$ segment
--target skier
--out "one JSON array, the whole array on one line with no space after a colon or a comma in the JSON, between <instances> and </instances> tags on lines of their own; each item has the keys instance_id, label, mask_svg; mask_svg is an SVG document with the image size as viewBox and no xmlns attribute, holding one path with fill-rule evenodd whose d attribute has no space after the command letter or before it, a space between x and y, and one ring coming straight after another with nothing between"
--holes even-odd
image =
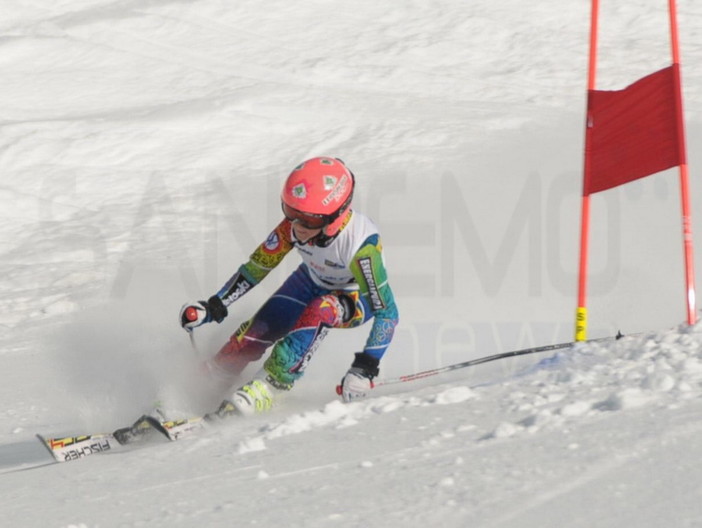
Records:
<instances>
[{"instance_id":1,"label":"skier","mask_svg":"<svg viewBox=\"0 0 702 528\"><path fill-rule=\"evenodd\" d=\"M213 321L221 323L228 314L228 307L260 282L296 247L303 262L250 319L242 324L229 340L206 365L213 377L226 379L231 384L249 363L260 359L268 348L273 347L261 370L223 402L217 413L221 416L233 413L248 415L267 410L302 376L309 361L331 328L354 328L373 318L373 324L362 353L358 351L337 390L345 403L366 396L379 372L379 363L390 343L398 320L398 312L386 272L378 228L371 220L351 207L355 181L352 173L341 160L328 157L316 157L303 162L294 169L285 182L281 196L284 219L216 294L207 300L185 304L180 311L180 324L187 331Z\"/></svg>"}]
</instances>

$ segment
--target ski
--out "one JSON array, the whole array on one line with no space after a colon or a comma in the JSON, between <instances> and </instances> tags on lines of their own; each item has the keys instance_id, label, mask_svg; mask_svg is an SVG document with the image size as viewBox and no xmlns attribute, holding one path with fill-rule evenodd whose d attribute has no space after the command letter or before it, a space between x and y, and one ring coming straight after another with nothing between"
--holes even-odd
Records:
<instances>
[{"instance_id":1,"label":"ski","mask_svg":"<svg viewBox=\"0 0 702 528\"><path fill-rule=\"evenodd\" d=\"M130 426L120 428L110 433L101 433L76 436L56 437L45 437L40 434L35 435L51 454L56 462L67 462L81 459L91 455L109 452L121 449L132 444L138 444L156 438L166 439L170 441L176 441L206 428L208 423L233 416L238 416L238 412L229 400L224 400L217 410L213 413L174 420L162 419L149 415L143 415Z\"/></svg>"},{"instance_id":2,"label":"ski","mask_svg":"<svg viewBox=\"0 0 702 528\"><path fill-rule=\"evenodd\" d=\"M129 445L141 443L156 438L164 438L170 441L174 441L205 426L204 417L196 417L179 420L169 420L161 421L154 417L147 415L143 415L130 426L120 428L111 433L102 433L61 437L46 437L40 434L35 435L52 455L56 462L68 462L78 460L92 455L110 452L121 449Z\"/></svg>"},{"instance_id":3,"label":"ski","mask_svg":"<svg viewBox=\"0 0 702 528\"><path fill-rule=\"evenodd\" d=\"M208 424L216 421L236 416L241 416L239 412L229 400L224 400L215 412L203 415L174 420L165 420L161 421L151 416L143 416L142 419L146 420L152 428L160 433L170 440L174 441L207 428Z\"/></svg>"},{"instance_id":4,"label":"ski","mask_svg":"<svg viewBox=\"0 0 702 528\"><path fill-rule=\"evenodd\" d=\"M171 441L175 441L183 437L204 429L209 419L205 416L198 416L189 418L175 420L161 421L148 416L151 427L162 434Z\"/></svg>"}]
</instances>

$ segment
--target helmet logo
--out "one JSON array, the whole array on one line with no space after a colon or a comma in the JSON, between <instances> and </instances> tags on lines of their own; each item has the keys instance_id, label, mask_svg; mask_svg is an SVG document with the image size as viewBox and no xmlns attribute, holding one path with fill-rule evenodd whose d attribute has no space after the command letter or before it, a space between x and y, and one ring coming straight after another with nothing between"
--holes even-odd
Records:
<instances>
[{"instance_id":1,"label":"helmet logo","mask_svg":"<svg viewBox=\"0 0 702 528\"><path fill-rule=\"evenodd\" d=\"M270 235L263 245L265 251L272 252L276 252L279 248L281 244L278 234L274 230Z\"/></svg>"},{"instance_id":2,"label":"helmet logo","mask_svg":"<svg viewBox=\"0 0 702 528\"><path fill-rule=\"evenodd\" d=\"M324 182L323 186L325 191L329 191L333 189L338 179L330 175L325 175L324 178Z\"/></svg>"},{"instance_id":3,"label":"helmet logo","mask_svg":"<svg viewBox=\"0 0 702 528\"><path fill-rule=\"evenodd\" d=\"M292 194L295 198L302 199L306 198L307 196L307 190L304 184L301 183L292 188Z\"/></svg>"},{"instance_id":4,"label":"helmet logo","mask_svg":"<svg viewBox=\"0 0 702 528\"><path fill-rule=\"evenodd\" d=\"M343 175L338 183L326 197L322 201L322 205L326 206L333 201L340 201L347 189L348 185L348 179L347 175Z\"/></svg>"}]
</instances>

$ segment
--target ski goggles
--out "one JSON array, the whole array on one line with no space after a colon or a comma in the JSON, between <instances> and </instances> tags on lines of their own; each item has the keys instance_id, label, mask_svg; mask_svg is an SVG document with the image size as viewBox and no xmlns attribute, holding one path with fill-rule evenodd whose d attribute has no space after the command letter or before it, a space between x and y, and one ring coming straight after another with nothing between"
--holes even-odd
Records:
<instances>
[{"instance_id":1,"label":"ski goggles","mask_svg":"<svg viewBox=\"0 0 702 528\"><path fill-rule=\"evenodd\" d=\"M330 223L330 219L328 215L301 212L289 206L283 202L282 207L283 212L286 219L294 223L296 223L305 228L315 230L324 228Z\"/></svg>"}]
</instances>

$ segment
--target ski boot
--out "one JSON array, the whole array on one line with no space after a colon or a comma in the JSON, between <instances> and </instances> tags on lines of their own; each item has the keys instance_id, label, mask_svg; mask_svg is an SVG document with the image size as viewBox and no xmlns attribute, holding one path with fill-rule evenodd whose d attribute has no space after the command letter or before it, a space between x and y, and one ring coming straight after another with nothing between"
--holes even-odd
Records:
<instances>
[{"instance_id":1,"label":"ski boot","mask_svg":"<svg viewBox=\"0 0 702 528\"><path fill-rule=\"evenodd\" d=\"M223 401L217 411L213 415L219 418L224 418L232 416L250 416L257 413L265 412L271 409L282 394L288 391L292 388L292 384L282 384L271 377L273 376L261 369L252 380L241 387L234 392L231 398Z\"/></svg>"}]
</instances>

